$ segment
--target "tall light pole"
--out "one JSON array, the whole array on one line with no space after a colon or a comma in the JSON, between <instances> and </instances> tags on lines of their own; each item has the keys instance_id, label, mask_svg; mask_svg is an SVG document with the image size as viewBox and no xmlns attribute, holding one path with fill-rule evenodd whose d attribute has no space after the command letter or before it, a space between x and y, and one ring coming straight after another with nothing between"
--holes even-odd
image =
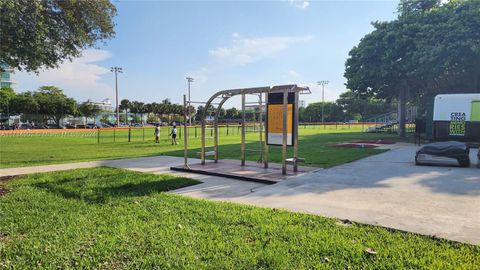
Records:
<instances>
[{"instance_id":1,"label":"tall light pole","mask_svg":"<svg viewBox=\"0 0 480 270\"><path fill-rule=\"evenodd\" d=\"M317 84L322 86L322 105L321 110L322 120L322 124L324 124L324 101L325 103L324 99L325 95L323 94L325 93L324 90L324 86L328 84L330 82L326 80L321 80L323 81L318 81Z\"/></svg>"},{"instance_id":2,"label":"tall light pole","mask_svg":"<svg viewBox=\"0 0 480 270\"><path fill-rule=\"evenodd\" d=\"M186 77L186 78L188 85L188 105L187 107L189 120L189 124L190 126L192 125L191 118L190 106L191 98L190 91L190 87L191 83L195 80L191 77Z\"/></svg>"},{"instance_id":3,"label":"tall light pole","mask_svg":"<svg viewBox=\"0 0 480 270\"><path fill-rule=\"evenodd\" d=\"M115 126L119 127L119 108L118 91L118 86L117 73L123 73L123 71L121 67L113 66L115 67L111 67L111 72L114 72L115 74L115 80L116 98L116 119L117 125Z\"/></svg>"}]
</instances>

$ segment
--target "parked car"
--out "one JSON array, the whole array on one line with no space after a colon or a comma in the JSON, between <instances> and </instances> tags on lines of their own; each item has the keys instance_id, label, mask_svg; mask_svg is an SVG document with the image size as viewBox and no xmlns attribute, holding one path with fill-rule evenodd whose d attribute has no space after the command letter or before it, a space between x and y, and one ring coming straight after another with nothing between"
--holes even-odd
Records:
<instances>
[{"instance_id":1,"label":"parked car","mask_svg":"<svg viewBox=\"0 0 480 270\"><path fill-rule=\"evenodd\" d=\"M82 124L80 124L75 126L77 127L75 128L79 129L86 128L86 126Z\"/></svg>"},{"instance_id":2,"label":"parked car","mask_svg":"<svg viewBox=\"0 0 480 270\"><path fill-rule=\"evenodd\" d=\"M30 129L32 128L31 124L25 123L21 124L18 126L18 129L22 129L25 130Z\"/></svg>"}]
</instances>

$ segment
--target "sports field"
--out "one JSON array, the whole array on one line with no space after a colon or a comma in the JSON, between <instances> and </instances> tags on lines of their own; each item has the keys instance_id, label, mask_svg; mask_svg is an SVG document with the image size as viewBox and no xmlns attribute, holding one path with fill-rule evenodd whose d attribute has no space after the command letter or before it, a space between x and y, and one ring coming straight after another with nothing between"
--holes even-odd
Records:
<instances>
[{"instance_id":1,"label":"sports field","mask_svg":"<svg viewBox=\"0 0 480 270\"><path fill-rule=\"evenodd\" d=\"M169 176L148 174L109 168L94 168L23 176L0 184L0 190L7 190L0 197L0 269L477 269L480 264L480 251L479 247L371 226L352 223L342 224L335 219L311 215L225 203L210 202L167 193L165 191L196 184L194 180Z\"/></svg>"},{"instance_id":2,"label":"sports field","mask_svg":"<svg viewBox=\"0 0 480 270\"><path fill-rule=\"evenodd\" d=\"M60 163L113 159L159 155L183 156L183 137L178 138L178 145L171 145L168 135L169 131L167 128L161 130L161 142L157 145L153 140L153 127L132 129L130 136L130 142L128 142L128 130L106 130L82 132L48 132L29 134L9 134L0 136L0 168L31 166ZM364 149L334 148L328 146L336 143L367 139L395 138L396 135L363 133L362 126L337 126L333 125L324 127L320 126L300 126L299 131L299 156L306 159L306 165L320 167L330 167L382 152L382 150L372 149ZM219 129L219 151L220 159L240 159L240 129L235 126L228 128L224 127ZM189 139L190 157L196 157L196 153L200 151L200 128L189 128ZM277 147L269 147L269 159L273 162L281 162L281 149ZM247 152L247 160L258 161L259 152ZM247 132L247 140L258 140L260 134L253 132ZM256 143L247 143L247 149L258 150L260 146ZM207 139L207 145L213 145L213 140ZM207 130L208 138L211 134L211 130Z\"/></svg>"}]
</instances>

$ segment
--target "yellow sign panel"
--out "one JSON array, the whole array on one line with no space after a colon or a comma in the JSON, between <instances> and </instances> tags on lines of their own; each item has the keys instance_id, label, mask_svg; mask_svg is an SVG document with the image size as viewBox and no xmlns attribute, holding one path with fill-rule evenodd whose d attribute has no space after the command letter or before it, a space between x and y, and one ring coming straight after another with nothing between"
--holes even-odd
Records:
<instances>
[{"instance_id":1,"label":"yellow sign panel","mask_svg":"<svg viewBox=\"0 0 480 270\"><path fill-rule=\"evenodd\" d=\"M283 120L284 104L268 104L268 117L267 121L268 141L269 144L277 144L281 145L283 136ZM288 103L287 122L287 145L293 145L293 138L292 134L293 130L293 105Z\"/></svg>"}]
</instances>

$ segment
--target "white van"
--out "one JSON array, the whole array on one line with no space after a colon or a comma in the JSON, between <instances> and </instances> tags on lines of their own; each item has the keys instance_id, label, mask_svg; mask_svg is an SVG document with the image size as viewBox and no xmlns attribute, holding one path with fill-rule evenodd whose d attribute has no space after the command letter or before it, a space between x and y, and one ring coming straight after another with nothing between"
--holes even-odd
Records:
<instances>
[{"instance_id":1,"label":"white van","mask_svg":"<svg viewBox=\"0 0 480 270\"><path fill-rule=\"evenodd\" d=\"M435 97L433 119L433 134L434 140L452 140L474 142L480 142L480 93L476 94L440 94Z\"/></svg>"}]
</instances>

